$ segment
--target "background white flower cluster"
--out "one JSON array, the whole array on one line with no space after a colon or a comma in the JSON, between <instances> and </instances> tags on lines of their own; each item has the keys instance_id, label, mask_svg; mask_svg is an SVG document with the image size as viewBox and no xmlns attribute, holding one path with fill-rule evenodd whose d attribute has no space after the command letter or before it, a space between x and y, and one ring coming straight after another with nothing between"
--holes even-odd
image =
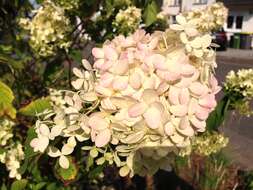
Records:
<instances>
[{"instance_id":1,"label":"background white flower cluster","mask_svg":"<svg viewBox=\"0 0 253 190\"><path fill-rule=\"evenodd\" d=\"M9 177L12 178L21 179L21 175L18 170L19 169L21 164L20 163L24 158L24 154L22 144L19 142L15 142L13 138L13 128L15 124L15 123L6 118L0 120L0 129L1 127L0 134L0 162L4 164L5 164L7 171L9 171Z\"/></svg>"}]
</instances>

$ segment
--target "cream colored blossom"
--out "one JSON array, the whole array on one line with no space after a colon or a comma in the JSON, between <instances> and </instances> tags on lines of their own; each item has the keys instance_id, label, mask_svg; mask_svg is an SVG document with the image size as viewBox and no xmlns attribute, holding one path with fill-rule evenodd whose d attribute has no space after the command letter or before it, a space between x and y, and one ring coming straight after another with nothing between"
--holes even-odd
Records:
<instances>
[{"instance_id":1,"label":"cream colored blossom","mask_svg":"<svg viewBox=\"0 0 253 190\"><path fill-rule=\"evenodd\" d=\"M137 173L141 175L153 174L159 169L170 170L170 164L174 156L189 153L188 147L192 145L192 140L200 133L205 131L206 125L206 120L216 105L215 95L219 92L220 88L211 69L215 64L215 56L209 48L210 42L210 36L201 30L184 17L178 17L178 23L165 32L156 32L150 35L141 29L126 37L119 35L110 41L106 41L100 48L94 48L92 52L95 61L93 67L84 59L82 68L74 68L73 72L77 78L72 81L75 91L61 91L61 98L50 98L60 103L52 103L54 116L49 117L45 115L40 122L47 125L46 133L36 129L37 137L44 136L49 140L43 150L48 150L48 154L53 157L59 157L60 166L65 168L69 166L68 158L74 150L76 143L87 140L92 144L91 149L83 146L83 150L89 150L91 157L95 158L98 165L102 164L106 160L110 163L114 162L120 169L118 173L122 176L128 175L132 176ZM51 136L51 130L58 125L59 120L66 120L68 125L62 124L64 128L58 135L63 139L61 151L52 147L54 140ZM69 139L75 141L67 152L62 148L68 146Z\"/></svg>"},{"instance_id":2,"label":"cream colored blossom","mask_svg":"<svg viewBox=\"0 0 253 190\"><path fill-rule=\"evenodd\" d=\"M19 181L21 179L21 175L18 170L19 169L21 164L20 163L24 158L24 154L22 145L18 142L15 142L12 137L13 137L13 129L14 123L6 118L5 118L0 120L0 125L1 129L0 136L0 148L1 146L0 161L1 163L5 164L7 171L9 171L9 177L11 178L15 178Z\"/></svg>"},{"instance_id":3,"label":"cream colored blossom","mask_svg":"<svg viewBox=\"0 0 253 190\"><path fill-rule=\"evenodd\" d=\"M30 44L33 49L41 56L45 57L54 55L58 49L63 49L67 51L71 44L71 43L67 38L68 33L71 31L70 20L65 16L64 9L55 5L52 1L45 1L39 9L34 11L35 13L31 20L22 18L20 21L20 25L26 30L29 31L30 39Z\"/></svg>"},{"instance_id":4,"label":"cream colored blossom","mask_svg":"<svg viewBox=\"0 0 253 190\"><path fill-rule=\"evenodd\" d=\"M208 155L216 153L218 152L223 148L227 146L228 142L228 138L223 136L223 135L216 132L211 132L213 133L207 133L203 135L197 137L193 139L192 146L193 151L197 153L206 156L210 156Z\"/></svg>"},{"instance_id":5,"label":"cream colored blossom","mask_svg":"<svg viewBox=\"0 0 253 190\"><path fill-rule=\"evenodd\" d=\"M131 33L136 30L139 26L141 21L141 9L137 8L133 6L130 6L126 8L128 9L123 10L119 10L115 18L115 20L113 23L114 28L118 31L118 33L126 34Z\"/></svg>"}]
</instances>

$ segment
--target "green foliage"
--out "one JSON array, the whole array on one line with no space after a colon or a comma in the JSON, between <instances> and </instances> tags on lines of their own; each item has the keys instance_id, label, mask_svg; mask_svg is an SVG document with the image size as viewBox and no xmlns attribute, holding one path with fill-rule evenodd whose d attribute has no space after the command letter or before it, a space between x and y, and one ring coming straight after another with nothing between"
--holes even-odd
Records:
<instances>
[{"instance_id":1,"label":"green foliage","mask_svg":"<svg viewBox=\"0 0 253 190\"><path fill-rule=\"evenodd\" d=\"M145 27L148 27L154 23L156 20L157 22L158 6L155 0L152 0L148 2L144 10L143 16L145 25L147 26Z\"/></svg>"},{"instance_id":2,"label":"green foliage","mask_svg":"<svg viewBox=\"0 0 253 190\"><path fill-rule=\"evenodd\" d=\"M0 81L0 116L2 116L7 115L14 119L16 116L16 110L13 106L13 104L14 96L12 91L7 85Z\"/></svg>"},{"instance_id":3,"label":"green foliage","mask_svg":"<svg viewBox=\"0 0 253 190\"><path fill-rule=\"evenodd\" d=\"M69 158L70 164L68 169L64 169L59 166L59 164L57 164L55 170L56 168L57 177L58 175L60 179L64 182L72 181L75 180L76 176L77 176L78 170L76 163L74 163L74 161L70 156Z\"/></svg>"},{"instance_id":4,"label":"green foliage","mask_svg":"<svg viewBox=\"0 0 253 190\"><path fill-rule=\"evenodd\" d=\"M42 99L38 99L29 103L29 104L24 107L22 107L19 111L20 114L27 116L35 116L40 113L41 113L46 110L50 110L51 108L51 106L49 98L40 98Z\"/></svg>"},{"instance_id":5,"label":"green foliage","mask_svg":"<svg viewBox=\"0 0 253 190\"><path fill-rule=\"evenodd\" d=\"M20 180L18 180L13 182L11 186L11 190L25 190L26 186L27 186L28 180L24 179Z\"/></svg>"},{"instance_id":6,"label":"green foliage","mask_svg":"<svg viewBox=\"0 0 253 190\"><path fill-rule=\"evenodd\" d=\"M230 102L230 101L229 97L225 96L224 96L222 100L219 101L215 109L209 116L207 120L207 129L210 131L215 130L217 131L220 126L224 121L226 117L228 110Z\"/></svg>"}]
</instances>

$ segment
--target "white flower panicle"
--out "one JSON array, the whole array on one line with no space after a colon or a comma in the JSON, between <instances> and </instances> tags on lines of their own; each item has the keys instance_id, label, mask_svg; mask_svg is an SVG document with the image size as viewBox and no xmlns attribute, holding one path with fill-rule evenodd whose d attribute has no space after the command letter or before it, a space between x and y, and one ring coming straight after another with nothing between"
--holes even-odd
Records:
<instances>
[{"instance_id":1,"label":"white flower panicle","mask_svg":"<svg viewBox=\"0 0 253 190\"><path fill-rule=\"evenodd\" d=\"M33 49L41 56L45 57L54 55L58 49L63 49L67 51L71 44L67 37L67 36L71 30L70 21L65 15L63 7L56 6L53 2L49 1L45 1L41 7L38 10L34 10L35 14L31 20L24 18L20 19L20 25L25 29L29 31L30 35L30 44Z\"/></svg>"},{"instance_id":2,"label":"white flower panicle","mask_svg":"<svg viewBox=\"0 0 253 190\"><path fill-rule=\"evenodd\" d=\"M224 82L225 91L228 93L232 94L236 94L244 98L249 100L253 98L253 69L241 69L236 73L233 71L231 71L227 74L225 84Z\"/></svg>"},{"instance_id":3,"label":"white flower panicle","mask_svg":"<svg viewBox=\"0 0 253 190\"><path fill-rule=\"evenodd\" d=\"M187 20L194 20L196 21L196 25L199 31L204 32L213 31L218 29L221 28L226 21L228 15L228 11L226 7L224 7L223 3L217 2L219 3L215 3L209 6L205 9L204 10L200 9L195 10L190 12L187 12L184 14Z\"/></svg>"},{"instance_id":4,"label":"white flower panicle","mask_svg":"<svg viewBox=\"0 0 253 190\"><path fill-rule=\"evenodd\" d=\"M2 120L1 119L0 128L1 126L0 135L0 146L4 146L7 145L8 141L13 137L12 129L14 125L15 124L11 121L6 119Z\"/></svg>"},{"instance_id":5,"label":"white flower panicle","mask_svg":"<svg viewBox=\"0 0 253 190\"><path fill-rule=\"evenodd\" d=\"M0 132L0 149L1 147L0 156L0 162L4 164L5 164L6 168L9 172L9 177L11 178L15 178L19 180L21 179L21 174L17 171L20 167L20 163L24 158L24 153L22 147L22 145L18 142L14 142L12 138L13 136L12 129L14 125L15 124L11 121L7 119L2 119L0 122L1 131Z\"/></svg>"},{"instance_id":6,"label":"white flower panicle","mask_svg":"<svg viewBox=\"0 0 253 190\"><path fill-rule=\"evenodd\" d=\"M225 93L229 96L230 100L230 105L231 103L232 108L238 110L240 114L244 115L249 116L253 115L253 111L251 107L251 102L250 102L253 98L253 69L241 69L236 73L233 71L231 71L227 74L225 83L224 84Z\"/></svg>"},{"instance_id":7,"label":"white flower panicle","mask_svg":"<svg viewBox=\"0 0 253 190\"><path fill-rule=\"evenodd\" d=\"M95 48L91 51L96 60L93 67L84 59L83 64L85 70L74 68L73 72L78 78L71 83L76 91L62 91L62 98L51 97L53 101L58 103L53 103L54 109L53 113L47 113L44 117L37 121L36 127L37 137L31 141L31 145L35 151L46 152L52 157L58 157L60 166L67 169L69 165L68 157L75 151L76 144L88 140L94 144L90 147L83 147L83 151L88 149L98 165L103 164L106 160L110 164L114 163L120 168L119 172L121 176L138 174L142 175L147 173L154 174L159 168L168 170L173 157L183 149L190 146L193 138L200 132L204 132L208 115L216 106L215 94L219 92L220 88L211 70L215 65L215 57L213 51L209 47L211 42L208 34L199 31L191 21L187 21L185 17L179 15L177 25L173 25L165 32L156 32L150 35L141 30L137 30L134 34L127 36L119 35L111 41L106 41L101 48ZM63 140L62 148L52 146L55 138L60 136Z\"/></svg>"},{"instance_id":8,"label":"white flower panicle","mask_svg":"<svg viewBox=\"0 0 253 190\"><path fill-rule=\"evenodd\" d=\"M54 0L55 3L64 9L68 11L71 11L79 8L80 4L81 1L79 0L70 0L72 1L68 0Z\"/></svg>"},{"instance_id":9,"label":"white flower panicle","mask_svg":"<svg viewBox=\"0 0 253 190\"><path fill-rule=\"evenodd\" d=\"M141 9L137 8L134 6L129 6L127 9L123 10L119 10L119 12L117 14L113 23L114 28L120 33L126 34L131 33L137 29L138 29L141 21Z\"/></svg>"},{"instance_id":10,"label":"white flower panicle","mask_svg":"<svg viewBox=\"0 0 253 190\"><path fill-rule=\"evenodd\" d=\"M194 152L201 155L208 156L215 153L219 152L222 148L226 147L229 141L228 138L223 136L223 135L216 132L211 132L213 133L207 133L203 135L197 137L193 140L192 144L192 148Z\"/></svg>"}]
</instances>

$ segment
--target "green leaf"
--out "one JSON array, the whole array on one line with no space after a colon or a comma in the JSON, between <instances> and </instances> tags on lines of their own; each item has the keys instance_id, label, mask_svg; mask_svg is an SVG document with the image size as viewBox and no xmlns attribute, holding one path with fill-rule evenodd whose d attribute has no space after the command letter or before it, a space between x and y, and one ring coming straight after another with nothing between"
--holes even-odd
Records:
<instances>
[{"instance_id":1,"label":"green leaf","mask_svg":"<svg viewBox=\"0 0 253 190\"><path fill-rule=\"evenodd\" d=\"M11 186L11 190L24 190L27 184L28 180L24 179L20 180L18 180L13 182Z\"/></svg>"},{"instance_id":2,"label":"green leaf","mask_svg":"<svg viewBox=\"0 0 253 190\"><path fill-rule=\"evenodd\" d=\"M46 186L48 184L45 182L41 182L37 184L36 183L35 188L34 186L32 190L39 190Z\"/></svg>"},{"instance_id":3,"label":"green leaf","mask_svg":"<svg viewBox=\"0 0 253 190\"><path fill-rule=\"evenodd\" d=\"M53 83L62 77L64 73L64 68L62 64L62 60L58 59L55 60L47 64L43 74L43 78L44 82L49 83L47 84L51 84Z\"/></svg>"},{"instance_id":4,"label":"green leaf","mask_svg":"<svg viewBox=\"0 0 253 190\"><path fill-rule=\"evenodd\" d=\"M57 162L56 168L56 172L57 174L63 182L69 181L73 181L76 177L78 172L78 169L76 165L71 157L68 157L70 164L68 169L61 168Z\"/></svg>"},{"instance_id":5,"label":"green leaf","mask_svg":"<svg viewBox=\"0 0 253 190\"><path fill-rule=\"evenodd\" d=\"M34 156L38 154L39 153L34 152L32 147L30 145L31 140L35 138L37 135L34 128L29 128L28 132L27 133L25 144L25 151L24 149L25 157L25 161L24 159L23 163L19 169L19 173L22 174L24 174L26 171L29 165L30 167L33 163Z\"/></svg>"},{"instance_id":6,"label":"green leaf","mask_svg":"<svg viewBox=\"0 0 253 190\"><path fill-rule=\"evenodd\" d=\"M157 15L159 10L158 11L158 6L155 0L151 0L147 5L144 10L143 16L144 22L146 26L147 27L153 24L157 19Z\"/></svg>"},{"instance_id":7,"label":"green leaf","mask_svg":"<svg viewBox=\"0 0 253 190\"><path fill-rule=\"evenodd\" d=\"M14 119L16 116L16 110L13 106L12 103L14 99L14 96L12 91L7 85L0 81L0 116L7 115Z\"/></svg>"},{"instance_id":8,"label":"green leaf","mask_svg":"<svg viewBox=\"0 0 253 190\"><path fill-rule=\"evenodd\" d=\"M82 54L81 50L77 50L73 49L75 50L71 50L69 55L70 55L71 58L76 62L80 64L81 64L82 58L83 57Z\"/></svg>"},{"instance_id":9,"label":"green leaf","mask_svg":"<svg viewBox=\"0 0 253 190\"><path fill-rule=\"evenodd\" d=\"M97 177L101 174L105 167L105 164L97 166L92 170L90 171L88 175L90 179L91 177L92 179Z\"/></svg>"},{"instance_id":10,"label":"green leaf","mask_svg":"<svg viewBox=\"0 0 253 190\"><path fill-rule=\"evenodd\" d=\"M219 101L215 109L209 116L207 120L207 130L212 131L212 130L216 130L217 131L219 127L224 121L229 108L230 100L227 96L224 96L222 100Z\"/></svg>"},{"instance_id":11,"label":"green leaf","mask_svg":"<svg viewBox=\"0 0 253 190\"><path fill-rule=\"evenodd\" d=\"M39 113L41 113L46 110L51 110L52 108L50 103L50 99L48 98L42 98L38 99L34 101L33 101L24 107L19 110L19 113L23 115L30 116L35 116Z\"/></svg>"},{"instance_id":12,"label":"green leaf","mask_svg":"<svg viewBox=\"0 0 253 190\"><path fill-rule=\"evenodd\" d=\"M7 190L7 188L5 184L4 183L1 187L1 190Z\"/></svg>"}]
</instances>

